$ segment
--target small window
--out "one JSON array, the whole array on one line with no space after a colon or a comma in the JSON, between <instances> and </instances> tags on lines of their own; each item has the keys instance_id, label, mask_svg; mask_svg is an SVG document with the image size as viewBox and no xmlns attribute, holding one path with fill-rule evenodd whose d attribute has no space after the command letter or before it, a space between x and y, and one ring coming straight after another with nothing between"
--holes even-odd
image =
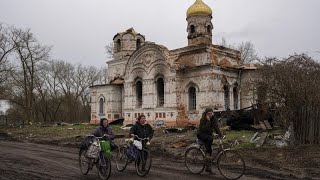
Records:
<instances>
[{"instance_id":1,"label":"small window","mask_svg":"<svg viewBox=\"0 0 320 180\"><path fill-rule=\"evenodd\" d=\"M207 27L207 32L210 33L211 33L211 26L209 24Z\"/></svg>"},{"instance_id":2,"label":"small window","mask_svg":"<svg viewBox=\"0 0 320 180\"><path fill-rule=\"evenodd\" d=\"M189 96L189 110L196 110L196 91L195 87L190 87L188 92Z\"/></svg>"},{"instance_id":3,"label":"small window","mask_svg":"<svg viewBox=\"0 0 320 180\"><path fill-rule=\"evenodd\" d=\"M236 85L233 89L234 103L234 109L238 109L238 90Z\"/></svg>"},{"instance_id":4,"label":"small window","mask_svg":"<svg viewBox=\"0 0 320 180\"><path fill-rule=\"evenodd\" d=\"M119 38L117 41L117 51L121 51L121 40Z\"/></svg>"},{"instance_id":5,"label":"small window","mask_svg":"<svg viewBox=\"0 0 320 180\"><path fill-rule=\"evenodd\" d=\"M104 106L103 108L104 103L104 99L102 98L100 98L99 103L99 114L104 114Z\"/></svg>"},{"instance_id":6,"label":"small window","mask_svg":"<svg viewBox=\"0 0 320 180\"><path fill-rule=\"evenodd\" d=\"M195 26L193 25L190 26L190 31L191 33L195 33Z\"/></svg>"},{"instance_id":7,"label":"small window","mask_svg":"<svg viewBox=\"0 0 320 180\"><path fill-rule=\"evenodd\" d=\"M230 109L230 100L229 91L229 87L225 85L224 88L224 93L225 107L226 110Z\"/></svg>"},{"instance_id":8,"label":"small window","mask_svg":"<svg viewBox=\"0 0 320 180\"><path fill-rule=\"evenodd\" d=\"M136 43L136 47L137 49L140 48L141 44L141 40L139 39L137 39Z\"/></svg>"}]
</instances>

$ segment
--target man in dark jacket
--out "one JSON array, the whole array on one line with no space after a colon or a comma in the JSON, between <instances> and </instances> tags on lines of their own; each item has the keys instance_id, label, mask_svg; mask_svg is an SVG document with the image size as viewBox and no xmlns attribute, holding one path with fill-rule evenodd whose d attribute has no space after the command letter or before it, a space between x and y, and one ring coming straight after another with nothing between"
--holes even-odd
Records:
<instances>
[{"instance_id":1,"label":"man in dark jacket","mask_svg":"<svg viewBox=\"0 0 320 180\"><path fill-rule=\"evenodd\" d=\"M153 131L152 127L148 124L146 124L146 117L144 115L140 115L138 118L138 120L134 126L130 129L130 136L133 137L136 135L140 138L147 138L147 137L151 140L153 136Z\"/></svg>"},{"instance_id":2,"label":"man in dark jacket","mask_svg":"<svg viewBox=\"0 0 320 180\"><path fill-rule=\"evenodd\" d=\"M213 130L215 130L217 134L221 137L223 137L223 136L219 128L218 123L215 117L214 116L212 108L207 108L202 115L200 122L199 128L197 134L197 138L202 141L205 145L206 151L206 156L209 160L211 159L212 151L211 144L212 146L213 138ZM212 173L211 169L210 164L208 164L206 170L207 172Z\"/></svg>"},{"instance_id":3,"label":"man in dark jacket","mask_svg":"<svg viewBox=\"0 0 320 180\"><path fill-rule=\"evenodd\" d=\"M112 131L112 128L109 126L108 121L106 118L102 118L100 121L100 126L95 129L91 134L95 136L96 137L101 137L105 135L108 140L114 140L115 137Z\"/></svg>"}]
</instances>

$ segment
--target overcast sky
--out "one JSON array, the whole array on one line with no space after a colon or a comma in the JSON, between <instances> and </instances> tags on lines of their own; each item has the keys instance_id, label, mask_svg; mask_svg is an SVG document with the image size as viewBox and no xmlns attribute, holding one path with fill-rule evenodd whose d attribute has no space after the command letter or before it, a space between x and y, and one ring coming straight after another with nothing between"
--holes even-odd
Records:
<instances>
[{"instance_id":1,"label":"overcast sky","mask_svg":"<svg viewBox=\"0 0 320 180\"><path fill-rule=\"evenodd\" d=\"M75 63L82 63L87 65L104 66L107 61L104 46L112 41L113 36L118 32L122 32L131 27L145 36L147 41L152 41L172 49L183 47L187 45L186 20L186 9L193 4L195 0L67 0L0 0L0 22L22 28L30 28L41 43L54 46L51 53L53 59L60 59ZM229 44L245 41L251 41L255 46L260 57L269 56L285 57L295 52L300 53L304 52L320 60L320 0L204 0L213 10L213 23L214 27L213 34L214 44L220 43L223 36Z\"/></svg>"}]
</instances>

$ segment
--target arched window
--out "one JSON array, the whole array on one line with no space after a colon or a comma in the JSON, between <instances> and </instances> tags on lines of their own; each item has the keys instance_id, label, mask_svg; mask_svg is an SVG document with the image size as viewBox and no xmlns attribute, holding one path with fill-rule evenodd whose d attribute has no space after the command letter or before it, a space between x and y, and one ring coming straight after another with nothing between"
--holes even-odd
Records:
<instances>
[{"instance_id":1,"label":"arched window","mask_svg":"<svg viewBox=\"0 0 320 180\"><path fill-rule=\"evenodd\" d=\"M237 84L233 89L233 93L234 105L234 109L238 109L238 89Z\"/></svg>"},{"instance_id":2,"label":"arched window","mask_svg":"<svg viewBox=\"0 0 320 180\"><path fill-rule=\"evenodd\" d=\"M195 26L193 25L190 26L190 31L191 33L195 33Z\"/></svg>"},{"instance_id":3,"label":"arched window","mask_svg":"<svg viewBox=\"0 0 320 180\"><path fill-rule=\"evenodd\" d=\"M137 39L136 42L136 47L137 49L140 48L141 44L141 40L139 39Z\"/></svg>"},{"instance_id":4,"label":"arched window","mask_svg":"<svg viewBox=\"0 0 320 180\"><path fill-rule=\"evenodd\" d=\"M142 83L141 81L137 81L136 84L136 98L137 104L136 102L137 108L141 108L142 106Z\"/></svg>"},{"instance_id":5,"label":"arched window","mask_svg":"<svg viewBox=\"0 0 320 180\"><path fill-rule=\"evenodd\" d=\"M103 108L104 103L104 99L102 98L100 98L99 103L99 114L104 114L104 106Z\"/></svg>"},{"instance_id":6,"label":"arched window","mask_svg":"<svg viewBox=\"0 0 320 180\"><path fill-rule=\"evenodd\" d=\"M196 110L196 88L194 87L190 87L188 91L189 99L189 110Z\"/></svg>"},{"instance_id":7,"label":"arched window","mask_svg":"<svg viewBox=\"0 0 320 180\"><path fill-rule=\"evenodd\" d=\"M121 51L121 40L119 38L117 41L117 51Z\"/></svg>"},{"instance_id":8,"label":"arched window","mask_svg":"<svg viewBox=\"0 0 320 180\"><path fill-rule=\"evenodd\" d=\"M159 78L157 81L157 87L158 103L158 107L163 107L164 103L164 82L163 78Z\"/></svg>"},{"instance_id":9,"label":"arched window","mask_svg":"<svg viewBox=\"0 0 320 180\"><path fill-rule=\"evenodd\" d=\"M207 27L207 32L210 33L211 33L211 26L209 24Z\"/></svg>"},{"instance_id":10,"label":"arched window","mask_svg":"<svg viewBox=\"0 0 320 180\"><path fill-rule=\"evenodd\" d=\"M226 111L228 109L230 109L230 100L229 91L229 87L225 85L224 85L223 89L224 87L224 95L225 107Z\"/></svg>"}]
</instances>

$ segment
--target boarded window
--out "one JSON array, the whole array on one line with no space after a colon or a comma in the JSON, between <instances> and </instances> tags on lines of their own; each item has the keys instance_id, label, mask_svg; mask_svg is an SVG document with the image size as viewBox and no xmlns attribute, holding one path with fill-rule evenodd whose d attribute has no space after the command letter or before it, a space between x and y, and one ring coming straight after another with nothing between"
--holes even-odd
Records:
<instances>
[{"instance_id":1,"label":"boarded window","mask_svg":"<svg viewBox=\"0 0 320 180\"><path fill-rule=\"evenodd\" d=\"M136 86L136 104L137 108L141 108L142 106L142 83L141 81L137 81Z\"/></svg>"},{"instance_id":2,"label":"boarded window","mask_svg":"<svg viewBox=\"0 0 320 180\"><path fill-rule=\"evenodd\" d=\"M164 83L163 78L159 78L157 81L157 89L158 99L157 97L158 101L158 107L163 107L164 103Z\"/></svg>"},{"instance_id":3,"label":"boarded window","mask_svg":"<svg viewBox=\"0 0 320 180\"><path fill-rule=\"evenodd\" d=\"M120 115L118 114L114 114L114 119L119 119Z\"/></svg>"},{"instance_id":4,"label":"boarded window","mask_svg":"<svg viewBox=\"0 0 320 180\"><path fill-rule=\"evenodd\" d=\"M112 116L110 115L112 114L108 114L108 119L110 120Z\"/></svg>"},{"instance_id":5,"label":"boarded window","mask_svg":"<svg viewBox=\"0 0 320 180\"><path fill-rule=\"evenodd\" d=\"M196 110L196 91L195 87L190 87L188 91L189 97L189 110Z\"/></svg>"}]
</instances>

